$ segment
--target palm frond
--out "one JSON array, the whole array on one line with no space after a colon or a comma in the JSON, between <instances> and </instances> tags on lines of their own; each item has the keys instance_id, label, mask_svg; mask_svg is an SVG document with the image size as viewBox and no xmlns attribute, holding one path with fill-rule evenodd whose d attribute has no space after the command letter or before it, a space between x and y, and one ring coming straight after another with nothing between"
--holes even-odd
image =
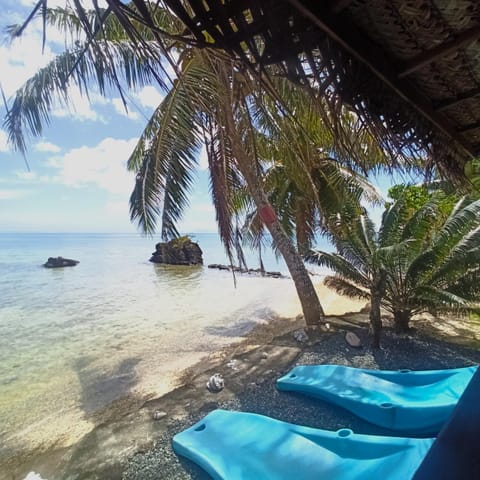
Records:
<instances>
[{"instance_id":1,"label":"palm frond","mask_svg":"<svg viewBox=\"0 0 480 480\"><path fill-rule=\"evenodd\" d=\"M208 72L199 57L193 57L184 64L182 81L177 81L152 116L142 134L128 162L128 169L141 172L147 155L151 174L158 178L154 184L145 183L137 184L135 191L142 198L147 198L154 194L145 190L141 192L139 188L153 186L158 189L157 193L160 197L162 222L162 237L166 239L178 236L176 225L188 203L188 194L192 185L193 173L196 169L198 153L203 141L201 130L201 113L202 105L195 101L198 91L199 79L207 78ZM152 202L144 202L132 201L131 206L131 217L137 219L144 231L148 231L150 224L142 224L142 221L157 213L157 207L150 213L145 210L152 206ZM215 87L210 82L204 81L201 87L205 90L200 93L211 98Z\"/></svg>"},{"instance_id":2,"label":"palm frond","mask_svg":"<svg viewBox=\"0 0 480 480\"><path fill-rule=\"evenodd\" d=\"M365 288L369 288L372 280L362 272L357 269L346 259L339 254L315 250L310 250L304 257L305 261L317 265L326 267L334 271L339 276Z\"/></svg>"},{"instance_id":3,"label":"palm frond","mask_svg":"<svg viewBox=\"0 0 480 480\"><path fill-rule=\"evenodd\" d=\"M351 298L355 298L369 300L370 298L370 292L366 290L359 288L356 284L352 283L345 279L337 276L327 276L324 280L324 284L328 287L334 290L341 295L345 295Z\"/></svg>"},{"instance_id":4,"label":"palm frond","mask_svg":"<svg viewBox=\"0 0 480 480\"><path fill-rule=\"evenodd\" d=\"M418 300L423 303L424 306L437 311L450 311L454 310L467 312L478 308L479 304L471 301L446 290L432 286L423 286L421 290L418 291Z\"/></svg>"},{"instance_id":5,"label":"palm frond","mask_svg":"<svg viewBox=\"0 0 480 480\"><path fill-rule=\"evenodd\" d=\"M234 233L234 218L235 212L233 204L234 195L231 186L232 179L238 179L232 170L233 166L232 161L232 152L230 142L223 129L212 121L209 124L207 147L207 155L209 166L211 195L215 209L217 222L221 239L231 263L233 263L233 252L235 248L236 240Z\"/></svg>"},{"instance_id":6,"label":"palm frond","mask_svg":"<svg viewBox=\"0 0 480 480\"><path fill-rule=\"evenodd\" d=\"M151 235L155 232L158 218L161 214L162 208L162 193L163 187L162 180L154 166L156 162L155 153L151 150L146 150L143 155L143 159L141 167L138 172L136 178L135 186L130 197L130 217L131 221L137 221L138 225L146 235Z\"/></svg>"},{"instance_id":7,"label":"palm frond","mask_svg":"<svg viewBox=\"0 0 480 480\"><path fill-rule=\"evenodd\" d=\"M381 225L379 232L379 243L381 246L392 245L401 239L403 234L403 226L406 220L405 211L405 202L403 198L401 198L385 209L383 215Z\"/></svg>"},{"instance_id":8,"label":"palm frond","mask_svg":"<svg viewBox=\"0 0 480 480\"><path fill-rule=\"evenodd\" d=\"M480 200L471 202L468 198L464 197L455 205L450 215L433 239L433 244L432 248L436 253L438 257L444 259L453 246L464 237L466 233L480 225Z\"/></svg>"},{"instance_id":9,"label":"palm frond","mask_svg":"<svg viewBox=\"0 0 480 480\"><path fill-rule=\"evenodd\" d=\"M450 251L448 255L440 265L437 265L431 276L431 282L445 281L450 282L458 277L467 273L470 269L480 265L480 225L462 238Z\"/></svg>"},{"instance_id":10,"label":"palm frond","mask_svg":"<svg viewBox=\"0 0 480 480\"><path fill-rule=\"evenodd\" d=\"M119 42L101 42L95 50L79 48L59 55L45 67L41 69L18 90L8 111L4 123L9 139L14 148L24 153L26 149L26 135L41 136L44 126L49 124L51 112L55 105L71 106L68 89L76 85L84 95L88 96L92 89L92 85L96 85L100 94L107 95L111 88L116 89L120 88L118 82L119 76L131 90L157 81L163 70L160 60L161 50L152 45L146 50L132 42Z\"/></svg>"}]
</instances>

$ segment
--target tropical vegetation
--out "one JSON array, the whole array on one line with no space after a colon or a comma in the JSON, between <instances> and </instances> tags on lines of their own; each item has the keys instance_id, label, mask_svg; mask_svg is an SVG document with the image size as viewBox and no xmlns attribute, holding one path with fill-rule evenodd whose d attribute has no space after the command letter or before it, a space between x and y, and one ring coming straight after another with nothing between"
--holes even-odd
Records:
<instances>
[{"instance_id":1,"label":"tropical vegetation","mask_svg":"<svg viewBox=\"0 0 480 480\"><path fill-rule=\"evenodd\" d=\"M421 206L412 209L412 197L418 203L420 191L416 187L399 189L403 192L396 201L386 207L378 231L366 213L350 223L343 223L336 229L332 230L332 239L337 251L333 253L313 250L307 256L308 261L331 268L336 273L325 278L326 285L345 295L371 300L370 318L375 347L380 344L381 308L392 315L396 329L403 332L408 331L413 315L425 312L435 314L453 312L458 315L479 311L480 279L480 200L463 197L455 201L449 196L439 191L429 194L421 200Z\"/></svg>"},{"instance_id":2,"label":"tropical vegetation","mask_svg":"<svg viewBox=\"0 0 480 480\"><path fill-rule=\"evenodd\" d=\"M292 241L295 237L303 249L310 245L315 230L331 212L346 211L347 204L353 216L358 209L358 200L367 184L359 180L358 173L339 164L356 164L358 171L384 156L354 117L344 116L353 128L349 151L335 150L335 140L320 120L321 116L305 93L281 79L267 91L249 71L221 52L178 44L175 34L183 27L165 10L156 8L156 23L164 28L164 42L158 42L158 32L152 32L141 24L135 25L137 35L134 39L116 17L105 15L102 25L98 25L98 12L84 12L80 17L74 10L58 8L44 11L46 20L73 38L72 46L29 80L17 93L9 110L5 124L11 141L22 152L26 147L25 132L40 136L55 101L69 102L69 89L72 84L87 92L95 85L104 96L113 88L118 89L123 98L124 90L159 81L167 94L149 120L128 163L128 168L136 172L136 183L131 198L131 216L146 233L153 233L160 217L162 238L167 239L178 236L176 225L186 207L201 144L206 144L212 192L221 238L231 259L238 242L237 230L239 214L252 218L263 209L278 206L280 222L275 215L265 225L277 248L284 258L296 286L307 324L316 324L323 319L324 313L308 273ZM169 82L165 62L169 62L176 77ZM298 119L303 115L310 123L301 124ZM295 220L296 230L285 230ZM283 101L279 102L279 88Z\"/></svg>"}]
</instances>

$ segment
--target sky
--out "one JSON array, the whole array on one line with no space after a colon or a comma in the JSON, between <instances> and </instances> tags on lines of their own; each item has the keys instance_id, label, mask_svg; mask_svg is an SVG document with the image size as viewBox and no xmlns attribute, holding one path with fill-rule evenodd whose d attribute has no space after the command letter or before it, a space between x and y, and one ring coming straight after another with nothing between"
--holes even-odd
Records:
<instances>
[{"instance_id":1,"label":"sky","mask_svg":"<svg viewBox=\"0 0 480 480\"><path fill-rule=\"evenodd\" d=\"M29 138L26 158L11 149L7 141L7 135L2 125L6 111L2 101L0 109L0 231L19 232L27 231L46 232L130 232L139 231L129 218L128 200L134 185L134 174L126 170L126 162L151 114L163 98L160 89L152 84L130 94L128 114L115 91L109 99L94 93L89 100L73 89L74 108L69 110L59 105L53 109L50 124L45 127L41 138ZM42 26L38 23L29 27L24 35L12 45L3 40L0 46L0 83L8 99L37 70L48 63L63 47L63 36L50 28L47 32L48 43L42 55ZM210 201L206 157L203 150L199 155L199 166L191 199L191 205L179 227L182 232L216 232L214 209ZM0 30L3 37L6 25L23 22L35 2L31 0L2 0L2 16L0 20ZM49 6L64 5L66 0L48 0Z\"/></svg>"},{"instance_id":2,"label":"sky","mask_svg":"<svg viewBox=\"0 0 480 480\"><path fill-rule=\"evenodd\" d=\"M29 139L26 158L11 149L3 125L5 110L2 101L0 108L0 232L136 232L138 227L129 220L128 200L134 185L134 174L126 170L126 162L150 115L163 98L160 89L152 84L129 95L129 108L127 113L118 94L114 92L108 99L94 92L88 100L75 90L70 92L75 107L69 110L58 104L52 111L50 124L45 126L42 137ZM0 83L8 99L34 73L53 59L63 46L63 35L50 28L47 32L47 44L42 54L42 28L39 22L30 26L22 37L11 45L4 38L0 46ZM190 198L191 204L179 226L180 232L216 232L215 215L210 199L206 155L201 150L195 184ZM0 20L0 31L3 36L6 25L23 22L34 4L33 0L2 0L2 16ZM65 0L48 0L48 6L65 5ZM385 187L385 180L379 187Z\"/></svg>"}]
</instances>

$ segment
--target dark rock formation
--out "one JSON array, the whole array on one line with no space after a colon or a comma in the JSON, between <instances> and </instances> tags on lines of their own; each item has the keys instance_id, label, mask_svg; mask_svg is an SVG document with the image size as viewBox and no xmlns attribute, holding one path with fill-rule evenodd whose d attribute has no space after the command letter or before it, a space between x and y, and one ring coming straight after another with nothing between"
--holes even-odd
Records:
<instances>
[{"instance_id":1,"label":"dark rock formation","mask_svg":"<svg viewBox=\"0 0 480 480\"><path fill-rule=\"evenodd\" d=\"M60 256L58 257L49 257L47 261L43 266L47 268L60 268L70 266L75 266L80 262L76 260L64 258Z\"/></svg>"},{"instance_id":2,"label":"dark rock formation","mask_svg":"<svg viewBox=\"0 0 480 480\"><path fill-rule=\"evenodd\" d=\"M167 243L158 243L156 246L156 251L152 253L151 262L156 263L176 265L203 265L202 251L197 243L193 242L189 237L185 236L172 240Z\"/></svg>"},{"instance_id":3,"label":"dark rock formation","mask_svg":"<svg viewBox=\"0 0 480 480\"><path fill-rule=\"evenodd\" d=\"M259 268L255 269L246 269L235 266L231 267L226 265L218 264L209 264L207 268L215 269L231 271L232 270L237 273L256 274L269 277L276 278L282 278L284 277L280 272L270 271L266 271Z\"/></svg>"}]
</instances>

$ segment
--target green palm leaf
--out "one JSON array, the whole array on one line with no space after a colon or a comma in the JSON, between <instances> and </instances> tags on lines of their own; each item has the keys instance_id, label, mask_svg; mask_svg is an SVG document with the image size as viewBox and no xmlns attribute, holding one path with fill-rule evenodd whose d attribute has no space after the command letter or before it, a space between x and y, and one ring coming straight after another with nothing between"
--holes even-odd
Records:
<instances>
[{"instance_id":1,"label":"green palm leaf","mask_svg":"<svg viewBox=\"0 0 480 480\"><path fill-rule=\"evenodd\" d=\"M366 288L369 288L371 281L365 274L354 267L349 261L339 254L326 252L317 250L312 250L304 256L306 262L326 267L336 272L338 276L349 281Z\"/></svg>"},{"instance_id":2,"label":"green palm leaf","mask_svg":"<svg viewBox=\"0 0 480 480\"><path fill-rule=\"evenodd\" d=\"M368 300L370 297L370 292L362 289L357 286L357 285L337 276L327 276L324 280L324 284L328 287L334 290L341 295L345 295L351 298L355 298Z\"/></svg>"}]
</instances>

